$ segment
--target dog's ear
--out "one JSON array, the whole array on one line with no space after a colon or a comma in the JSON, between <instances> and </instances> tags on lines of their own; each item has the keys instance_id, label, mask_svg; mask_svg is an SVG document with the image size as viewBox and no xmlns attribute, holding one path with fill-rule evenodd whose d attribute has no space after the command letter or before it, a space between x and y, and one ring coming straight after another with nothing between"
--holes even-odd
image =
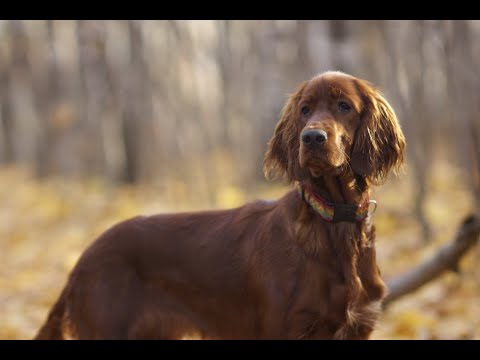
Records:
<instances>
[{"instance_id":1,"label":"dog's ear","mask_svg":"<svg viewBox=\"0 0 480 360\"><path fill-rule=\"evenodd\" d=\"M364 103L364 108L362 113L360 126L357 130L354 140L351 157L351 164L353 171L363 177L367 178L373 183L380 184L385 180L390 170L398 171L403 161L406 143L405 138L393 109L379 91L374 88L371 84L363 80L356 80L357 87L362 95Z\"/></svg>"},{"instance_id":2,"label":"dog's ear","mask_svg":"<svg viewBox=\"0 0 480 360\"><path fill-rule=\"evenodd\" d=\"M273 136L269 141L267 151L265 155L263 166L265 177L270 180L278 177L282 177L286 176L291 181L296 179L299 168L298 160L299 142L299 129L300 125L298 105L305 87L308 82L307 80L299 85L294 93L289 95L287 102L283 108L281 117L276 126Z\"/></svg>"}]
</instances>

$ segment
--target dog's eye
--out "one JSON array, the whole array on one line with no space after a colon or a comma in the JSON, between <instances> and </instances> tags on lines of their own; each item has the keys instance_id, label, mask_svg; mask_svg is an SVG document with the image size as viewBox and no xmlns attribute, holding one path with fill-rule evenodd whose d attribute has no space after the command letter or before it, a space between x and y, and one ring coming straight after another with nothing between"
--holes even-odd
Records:
<instances>
[{"instance_id":1,"label":"dog's eye","mask_svg":"<svg viewBox=\"0 0 480 360\"><path fill-rule=\"evenodd\" d=\"M301 109L301 111L303 115L307 115L310 111L310 108L309 107L305 105L305 107L304 105Z\"/></svg>"},{"instance_id":2,"label":"dog's eye","mask_svg":"<svg viewBox=\"0 0 480 360\"><path fill-rule=\"evenodd\" d=\"M350 105L345 102L342 101L338 103L338 107L341 112L347 112L351 109Z\"/></svg>"}]
</instances>

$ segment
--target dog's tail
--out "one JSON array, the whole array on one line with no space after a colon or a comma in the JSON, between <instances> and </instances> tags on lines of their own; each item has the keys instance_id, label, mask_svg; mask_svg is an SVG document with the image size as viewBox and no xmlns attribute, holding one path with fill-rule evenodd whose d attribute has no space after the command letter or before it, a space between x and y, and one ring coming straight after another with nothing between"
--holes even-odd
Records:
<instances>
[{"instance_id":1,"label":"dog's tail","mask_svg":"<svg viewBox=\"0 0 480 360\"><path fill-rule=\"evenodd\" d=\"M51 310L45 323L40 329L37 334L34 338L34 340L62 340L64 339L62 330L65 311L66 309L66 288L65 288Z\"/></svg>"}]
</instances>

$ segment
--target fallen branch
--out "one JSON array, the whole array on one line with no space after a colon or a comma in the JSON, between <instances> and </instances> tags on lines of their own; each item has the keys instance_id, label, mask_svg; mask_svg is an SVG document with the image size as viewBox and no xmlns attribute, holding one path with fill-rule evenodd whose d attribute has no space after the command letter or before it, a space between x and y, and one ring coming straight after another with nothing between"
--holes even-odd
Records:
<instances>
[{"instance_id":1,"label":"fallen branch","mask_svg":"<svg viewBox=\"0 0 480 360\"><path fill-rule=\"evenodd\" d=\"M410 271L386 282L389 289L389 293L383 303L384 307L388 306L391 302L419 288L428 282L437 277L447 270L456 270L458 267L458 262L467 251L476 244L480 233L480 215L471 215L465 219L460 227L454 240L441 248L435 255Z\"/></svg>"}]
</instances>

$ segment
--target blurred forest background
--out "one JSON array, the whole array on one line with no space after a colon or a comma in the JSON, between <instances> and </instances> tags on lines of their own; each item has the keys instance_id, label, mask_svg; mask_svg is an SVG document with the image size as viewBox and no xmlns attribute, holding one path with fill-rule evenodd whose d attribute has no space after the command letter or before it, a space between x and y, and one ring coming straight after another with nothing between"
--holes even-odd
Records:
<instances>
[{"instance_id":1,"label":"blurred forest background","mask_svg":"<svg viewBox=\"0 0 480 360\"><path fill-rule=\"evenodd\" d=\"M480 21L12 21L0 21L0 339L30 339L42 323L79 255L94 238L115 222L135 215L196 209L233 207L256 198L277 198L287 190L286 184L265 182L262 171L263 155L287 95L298 83L326 70L341 70L377 84L397 112L408 142L407 171L374 191L380 207L376 211L378 259L384 277L389 278L408 270L453 238L458 225L466 215L480 212ZM374 339L480 339L480 246L476 246L461 262L459 268L391 304L384 313Z\"/></svg>"}]
</instances>

